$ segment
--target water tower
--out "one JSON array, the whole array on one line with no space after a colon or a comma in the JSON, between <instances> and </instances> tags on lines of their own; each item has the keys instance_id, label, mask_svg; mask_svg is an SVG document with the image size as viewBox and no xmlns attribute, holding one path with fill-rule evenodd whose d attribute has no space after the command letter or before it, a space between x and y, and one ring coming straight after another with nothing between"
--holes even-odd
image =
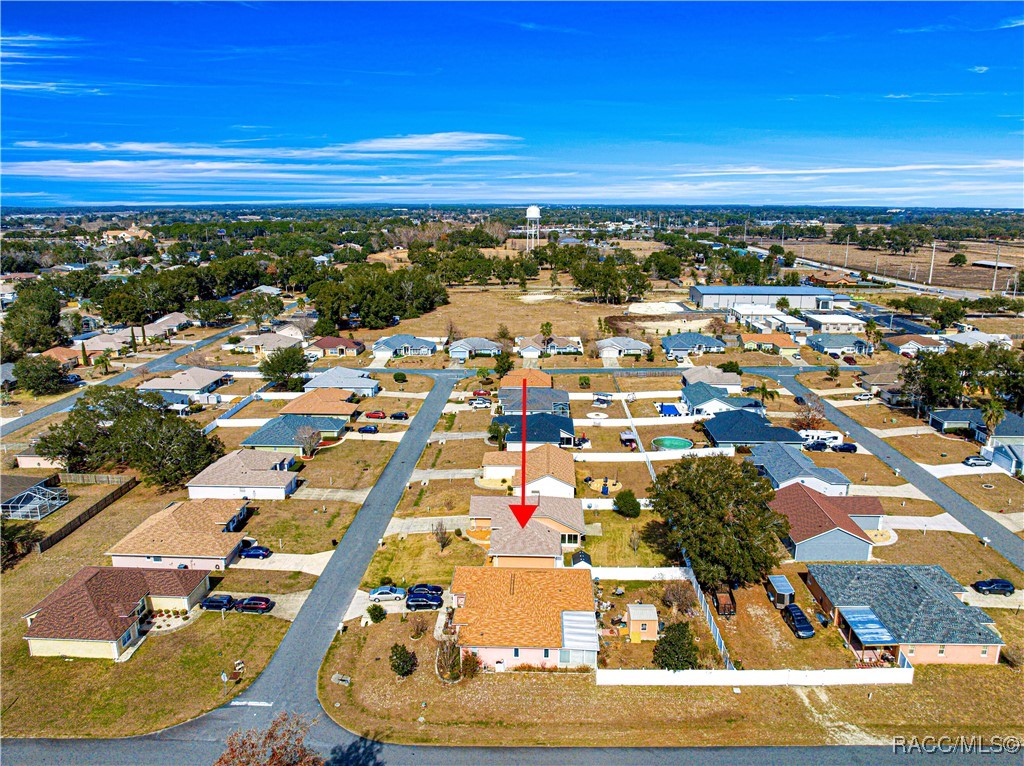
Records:
<instances>
[{"instance_id":1,"label":"water tower","mask_svg":"<svg viewBox=\"0 0 1024 766\"><path fill-rule=\"evenodd\" d=\"M526 249L527 253L539 245L540 227L540 221L541 215L539 206L532 205L527 208L526 215L527 226L526 227L526 238L527 240Z\"/></svg>"}]
</instances>

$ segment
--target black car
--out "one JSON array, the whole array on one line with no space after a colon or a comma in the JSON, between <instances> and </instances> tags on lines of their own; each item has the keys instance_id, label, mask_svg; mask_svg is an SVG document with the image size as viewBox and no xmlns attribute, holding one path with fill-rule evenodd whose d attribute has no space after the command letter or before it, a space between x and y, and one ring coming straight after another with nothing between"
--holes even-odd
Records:
<instances>
[{"instance_id":1,"label":"black car","mask_svg":"<svg viewBox=\"0 0 1024 766\"><path fill-rule=\"evenodd\" d=\"M417 611L422 609L435 610L442 608L443 600L441 596L429 593L410 593L407 597L406 602L406 606L409 611Z\"/></svg>"},{"instance_id":2,"label":"black car","mask_svg":"<svg viewBox=\"0 0 1024 766\"><path fill-rule=\"evenodd\" d=\"M795 396L794 401L795 405L802 406L806 404L806 400L801 396Z\"/></svg>"},{"instance_id":3,"label":"black car","mask_svg":"<svg viewBox=\"0 0 1024 766\"><path fill-rule=\"evenodd\" d=\"M979 593L987 595L1002 595L1008 597L1015 593L1015 587L1010 581L1003 579L990 579L973 583L972 587Z\"/></svg>"},{"instance_id":4,"label":"black car","mask_svg":"<svg viewBox=\"0 0 1024 766\"><path fill-rule=\"evenodd\" d=\"M272 610L275 604L272 600L266 597L253 596L237 601L234 607L236 611L243 612L267 613Z\"/></svg>"},{"instance_id":5,"label":"black car","mask_svg":"<svg viewBox=\"0 0 1024 766\"><path fill-rule=\"evenodd\" d=\"M744 393L752 393L757 391L759 387L755 386L751 385L752 386L747 386L742 389Z\"/></svg>"},{"instance_id":6,"label":"black car","mask_svg":"<svg viewBox=\"0 0 1024 766\"><path fill-rule=\"evenodd\" d=\"M76 384L81 383L83 379L80 375L76 374L69 374L63 377L64 383L71 384Z\"/></svg>"},{"instance_id":7,"label":"black car","mask_svg":"<svg viewBox=\"0 0 1024 766\"><path fill-rule=\"evenodd\" d=\"M222 610L230 610L234 608L236 601L233 596L226 594L217 594L206 597L201 603L201 607L206 610L211 610L215 611Z\"/></svg>"},{"instance_id":8,"label":"black car","mask_svg":"<svg viewBox=\"0 0 1024 766\"><path fill-rule=\"evenodd\" d=\"M398 421L402 421L409 420L409 414L403 411L399 411L391 414L390 419Z\"/></svg>"},{"instance_id":9,"label":"black car","mask_svg":"<svg viewBox=\"0 0 1024 766\"><path fill-rule=\"evenodd\" d=\"M782 611L782 615L785 622L791 629L796 637L800 639L811 638L816 634L812 625L800 607L795 604L788 604Z\"/></svg>"},{"instance_id":10,"label":"black car","mask_svg":"<svg viewBox=\"0 0 1024 766\"><path fill-rule=\"evenodd\" d=\"M831 446L831 450L835 452L846 453L856 453L857 449L856 445L852 443L842 443Z\"/></svg>"},{"instance_id":11,"label":"black car","mask_svg":"<svg viewBox=\"0 0 1024 766\"><path fill-rule=\"evenodd\" d=\"M823 452L828 451L829 445L824 441L819 441L806 442L803 446L803 449L807 451L818 452Z\"/></svg>"},{"instance_id":12,"label":"black car","mask_svg":"<svg viewBox=\"0 0 1024 766\"><path fill-rule=\"evenodd\" d=\"M428 594L440 596L443 594L443 588L432 584L418 583L407 589L407 592L410 596L416 594Z\"/></svg>"}]
</instances>

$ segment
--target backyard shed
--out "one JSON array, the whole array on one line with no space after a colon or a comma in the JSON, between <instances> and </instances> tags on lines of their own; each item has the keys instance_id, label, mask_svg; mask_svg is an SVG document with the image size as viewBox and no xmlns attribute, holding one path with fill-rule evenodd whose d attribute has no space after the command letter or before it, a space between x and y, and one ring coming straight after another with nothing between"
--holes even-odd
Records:
<instances>
[{"instance_id":1,"label":"backyard shed","mask_svg":"<svg viewBox=\"0 0 1024 766\"><path fill-rule=\"evenodd\" d=\"M634 604L627 604L627 627L630 641L635 643L647 640L655 642L658 638L658 615L656 607L651 604Z\"/></svg>"},{"instance_id":2,"label":"backyard shed","mask_svg":"<svg viewBox=\"0 0 1024 766\"><path fill-rule=\"evenodd\" d=\"M785 575L770 575L766 584L766 588L769 598L778 610L786 606L795 602L795 590Z\"/></svg>"}]
</instances>

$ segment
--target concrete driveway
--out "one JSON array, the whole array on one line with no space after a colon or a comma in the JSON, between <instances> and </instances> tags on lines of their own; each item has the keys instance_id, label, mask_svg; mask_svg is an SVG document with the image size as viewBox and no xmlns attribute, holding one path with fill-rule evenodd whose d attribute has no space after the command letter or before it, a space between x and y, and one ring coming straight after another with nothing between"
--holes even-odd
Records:
<instances>
[{"instance_id":1,"label":"concrete driveway","mask_svg":"<svg viewBox=\"0 0 1024 766\"><path fill-rule=\"evenodd\" d=\"M301 486L291 495L294 499L317 500L329 500L362 503L369 493L370 488L355 490Z\"/></svg>"},{"instance_id":2,"label":"concrete driveway","mask_svg":"<svg viewBox=\"0 0 1024 766\"><path fill-rule=\"evenodd\" d=\"M286 594L252 593L230 593L237 599L245 598L251 596L267 596L274 602L274 606L268 615L289 621L294 621L299 611L310 595L311 590L305 590ZM267 615L247 614L247 617L258 619Z\"/></svg>"},{"instance_id":3,"label":"concrete driveway","mask_svg":"<svg viewBox=\"0 0 1024 766\"><path fill-rule=\"evenodd\" d=\"M232 564L232 568L256 570L302 572L320 577L334 551L330 550L314 554L300 554L276 553L265 559L240 559Z\"/></svg>"},{"instance_id":4,"label":"concrete driveway","mask_svg":"<svg viewBox=\"0 0 1024 766\"><path fill-rule=\"evenodd\" d=\"M974 467L965 465L961 463L956 463L952 464L932 465L921 464L922 467L934 476L941 478L954 476L975 475L980 475L1002 473L1008 475L1008 472L996 465Z\"/></svg>"},{"instance_id":5,"label":"concrete driveway","mask_svg":"<svg viewBox=\"0 0 1024 766\"><path fill-rule=\"evenodd\" d=\"M911 499L930 500L929 496L912 484L907 483L899 486L873 485L863 485L851 484L849 495L854 496L893 497Z\"/></svg>"},{"instance_id":6,"label":"concrete driveway","mask_svg":"<svg viewBox=\"0 0 1024 766\"><path fill-rule=\"evenodd\" d=\"M968 591L964 598L965 603L977 607L985 609L1019 609L1024 607L1024 590L1018 590L1012 595L1008 597L999 595L991 595L981 594L968 587Z\"/></svg>"},{"instance_id":7,"label":"concrete driveway","mask_svg":"<svg viewBox=\"0 0 1024 766\"><path fill-rule=\"evenodd\" d=\"M913 530L920 531L925 534L929 531L945 531L966 534L974 534L968 528L948 513L944 513L933 516L908 516L894 515L881 517L881 525L883 529L904 530Z\"/></svg>"},{"instance_id":8,"label":"concrete driveway","mask_svg":"<svg viewBox=\"0 0 1024 766\"><path fill-rule=\"evenodd\" d=\"M365 617L367 609L371 603L368 590L357 590L344 616L344 621ZM397 601L392 600L379 602L388 614L409 614L405 600ZM442 595L443 605L439 612L444 613L446 607L451 606L452 601L450 593L446 592ZM432 611L423 610L424 616L431 616L436 613Z\"/></svg>"}]
</instances>

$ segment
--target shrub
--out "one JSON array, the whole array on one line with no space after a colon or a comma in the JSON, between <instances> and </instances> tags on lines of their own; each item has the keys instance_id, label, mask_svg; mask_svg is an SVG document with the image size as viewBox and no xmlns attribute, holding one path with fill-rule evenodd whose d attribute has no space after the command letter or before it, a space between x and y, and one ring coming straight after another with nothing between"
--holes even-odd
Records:
<instances>
[{"instance_id":1,"label":"shrub","mask_svg":"<svg viewBox=\"0 0 1024 766\"><path fill-rule=\"evenodd\" d=\"M234 345L240 343L242 339L240 335L231 335L226 339L226 343L230 345Z\"/></svg>"},{"instance_id":2,"label":"shrub","mask_svg":"<svg viewBox=\"0 0 1024 766\"><path fill-rule=\"evenodd\" d=\"M393 585L394 583L393 579L389 576L384 575L380 579L379 585L382 586Z\"/></svg>"},{"instance_id":3,"label":"shrub","mask_svg":"<svg viewBox=\"0 0 1024 766\"><path fill-rule=\"evenodd\" d=\"M468 679L474 679L481 669L481 663L478 656L472 653L464 653L462 657L462 675Z\"/></svg>"},{"instance_id":4,"label":"shrub","mask_svg":"<svg viewBox=\"0 0 1024 766\"><path fill-rule=\"evenodd\" d=\"M385 620L387 616L385 609L379 604L371 604L367 610L367 615L373 624L377 624Z\"/></svg>"},{"instance_id":5,"label":"shrub","mask_svg":"<svg viewBox=\"0 0 1024 766\"><path fill-rule=\"evenodd\" d=\"M615 510L622 516L628 518L636 518L640 516L641 510L640 504L632 490L626 489L619 493L615 502Z\"/></svg>"},{"instance_id":6,"label":"shrub","mask_svg":"<svg viewBox=\"0 0 1024 766\"><path fill-rule=\"evenodd\" d=\"M657 667L670 670L684 670L698 667L699 661L698 649L688 623L680 622L666 627L663 637L658 640L653 652L653 661Z\"/></svg>"},{"instance_id":7,"label":"shrub","mask_svg":"<svg viewBox=\"0 0 1024 766\"><path fill-rule=\"evenodd\" d=\"M393 672L400 677L407 677L413 673L417 668L418 662L416 655L403 645L397 643L392 646L390 656L390 666Z\"/></svg>"},{"instance_id":8,"label":"shrub","mask_svg":"<svg viewBox=\"0 0 1024 766\"><path fill-rule=\"evenodd\" d=\"M454 532L455 537L457 537L461 538L462 536L462 532L461 528L456 528L455 527Z\"/></svg>"},{"instance_id":9,"label":"shrub","mask_svg":"<svg viewBox=\"0 0 1024 766\"><path fill-rule=\"evenodd\" d=\"M589 389L591 384L590 377L585 375L581 375L578 382L581 389Z\"/></svg>"},{"instance_id":10,"label":"shrub","mask_svg":"<svg viewBox=\"0 0 1024 766\"><path fill-rule=\"evenodd\" d=\"M739 364L735 360L731 360L717 365L718 368L724 372L741 374L742 370Z\"/></svg>"},{"instance_id":11,"label":"shrub","mask_svg":"<svg viewBox=\"0 0 1024 766\"><path fill-rule=\"evenodd\" d=\"M407 375L403 372L395 372L393 375L393 380L397 383L401 384L407 382Z\"/></svg>"}]
</instances>

